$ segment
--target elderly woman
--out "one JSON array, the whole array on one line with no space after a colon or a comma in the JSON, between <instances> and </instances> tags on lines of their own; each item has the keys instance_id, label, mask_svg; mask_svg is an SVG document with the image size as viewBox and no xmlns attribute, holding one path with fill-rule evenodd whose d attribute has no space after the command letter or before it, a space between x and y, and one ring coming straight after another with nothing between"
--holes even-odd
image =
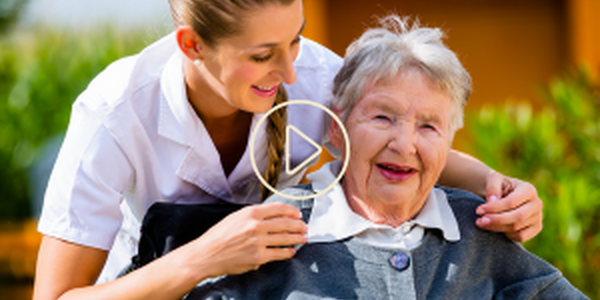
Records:
<instances>
[{"instance_id":1,"label":"elderly woman","mask_svg":"<svg viewBox=\"0 0 600 300\"><path fill-rule=\"evenodd\" d=\"M441 41L442 33L437 29L411 27L396 15L384 19L383 27L369 30L349 47L343 66L335 80L336 111L342 119L350 141L350 149L346 149L341 127L333 121L329 133L332 143L349 158L347 170L341 182L331 190L310 200L295 201L276 196L268 200L287 202L301 209L308 224L308 244L302 246L291 260L266 264L257 270L241 275L223 277L202 283L188 295L188 299L520 299L586 299L557 270L503 235L479 230L475 226L476 208L483 200L465 191L434 187L447 159L455 133L462 125L463 108L471 91L471 79L454 54ZM313 184L286 190L286 194L309 195L322 191L338 176L342 163L337 161L328 164L309 176Z\"/></svg>"}]
</instances>

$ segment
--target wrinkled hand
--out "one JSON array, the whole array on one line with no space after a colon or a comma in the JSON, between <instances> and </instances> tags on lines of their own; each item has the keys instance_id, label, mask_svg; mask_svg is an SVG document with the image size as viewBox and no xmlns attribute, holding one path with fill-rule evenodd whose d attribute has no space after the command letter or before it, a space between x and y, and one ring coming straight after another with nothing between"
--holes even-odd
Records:
<instances>
[{"instance_id":1,"label":"wrinkled hand","mask_svg":"<svg viewBox=\"0 0 600 300\"><path fill-rule=\"evenodd\" d=\"M477 226L483 229L505 233L506 236L516 241L523 242L535 237L542 230L542 210L543 204L541 200L538 196L535 187L531 184L515 178L510 178L493 171L486 177L486 197L487 203L480 205L477 209L477 214L481 216L476 221Z\"/></svg>"},{"instance_id":2,"label":"wrinkled hand","mask_svg":"<svg viewBox=\"0 0 600 300\"><path fill-rule=\"evenodd\" d=\"M301 212L295 207L281 203L269 203L271 204L255 205L244 208L226 217L200 237L189 244L196 260L189 263L195 264L194 268L205 268L212 277L227 274L238 274L257 269L263 264L272 261L289 259L296 253L295 249L291 246L306 243L307 226L301 219Z\"/></svg>"}]
</instances>

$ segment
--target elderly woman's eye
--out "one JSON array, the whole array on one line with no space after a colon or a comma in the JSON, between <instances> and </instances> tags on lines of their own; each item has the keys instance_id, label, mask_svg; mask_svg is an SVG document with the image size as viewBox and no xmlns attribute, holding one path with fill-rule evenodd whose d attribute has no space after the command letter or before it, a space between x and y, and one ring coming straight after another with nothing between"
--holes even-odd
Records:
<instances>
[{"instance_id":1,"label":"elderly woman's eye","mask_svg":"<svg viewBox=\"0 0 600 300\"><path fill-rule=\"evenodd\" d=\"M423 124L421 127L425 129L431 130L435 130L436 128L436 127L430 124Z\"/></svg>"},{"instance_id":2,"label":"elderly woman's eye","mask_svg":"<svg viewBox=\"0 0 600 300\"><path fill-rule=\"evenodd\" d=\"M380 120L389 120L390 118L388 116L384 115L377 115L375 118L375 119Z\"/></svg>"}]
</instances>

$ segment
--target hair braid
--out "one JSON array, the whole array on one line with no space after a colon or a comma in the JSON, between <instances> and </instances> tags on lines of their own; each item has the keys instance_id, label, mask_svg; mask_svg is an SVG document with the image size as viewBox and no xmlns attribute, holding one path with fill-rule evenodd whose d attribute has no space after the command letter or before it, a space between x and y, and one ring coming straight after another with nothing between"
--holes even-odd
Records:
<instances>
[{"instance_id":1,"label":"hair braid","mask_svg":"<svg viewBox=\"0 0 600 300\"><path fill-rule=\"evenodd\" d=\"M268 161L263 176L266 181L274 188L276 187L283 163L283 157L285 138L285 127L287 123L287 110L283 108L277 110L269 115L267 128L268 136L268 143L267 147ZM278 89L274 105L275 106L288 100L288 95L283 85L280 85ZM271 195L271 191L267 187L263 186L262 189L262 196L261 201L264 201L267 197Z\"/></svg>"}]
</instances>

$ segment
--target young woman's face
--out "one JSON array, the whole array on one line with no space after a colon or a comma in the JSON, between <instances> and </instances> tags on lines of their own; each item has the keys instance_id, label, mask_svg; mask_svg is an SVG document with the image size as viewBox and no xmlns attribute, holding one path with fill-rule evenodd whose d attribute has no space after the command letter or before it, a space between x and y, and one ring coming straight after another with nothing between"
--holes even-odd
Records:
<instances>
[{"instance_id":1,"label":"young woman's face","mask_svg":"<svg viewBox=\"0 0 600 300\"><path fill-rule=\"evenodd\" d=\"M437 180L445 164L450 147L452 134L449 130L451 104L448 96L437 89L428 77L418 70L408 70L400 73L397 77L387 84L378 84L369 88L351 111L345 124L350 140L350 156L348 168L342 183L349 199L355 197L365 200L372 204L388 206L406 205L420 207Z\"/></svg>"},{"instance_id":2,"label":"young woman's face","mask_svg":"<svg viewBox=\"0 0 600 300\"><path fill-rule=\"evenodd\" d=\"M242 34L219 40L214 48L207 47L205 55L204 66L206 70L204 77L213 91L221 98L235 108L245 111L255 113L265 112L272 107L278 87L283 82L290 84L296 81L296 75L292 64L298 55L300 44L300 34L304 25L303 9L301 0L297 0L287 6L276 4L267 5L247 12L243 21Z\"/></svg>"}]
</instances>

